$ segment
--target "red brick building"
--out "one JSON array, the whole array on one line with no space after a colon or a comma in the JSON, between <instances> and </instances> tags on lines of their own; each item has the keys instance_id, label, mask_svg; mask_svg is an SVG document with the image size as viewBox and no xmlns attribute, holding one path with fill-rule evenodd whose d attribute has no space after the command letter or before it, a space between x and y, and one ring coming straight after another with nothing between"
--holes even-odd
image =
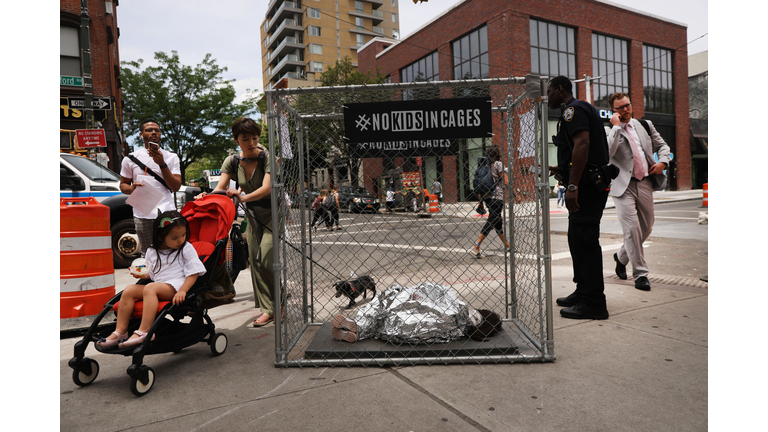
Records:
<instances>
[{"instance_id":1,"label":"red brick building","mask_svg":"<svg viewBox=\"0 0 768 432\"><path fill-rule=\"evenodd\" d=\"M463 0L400 41L395 42L375 39L357 51L359 70L388 74L391 82L430 81L470 78L522 77L530 73L551 76L564 75L576 81L586 76L603 78L591 82L591 100L608 122L608 95L618 91L629 93L636 118L651 119L670 146L674 157L668 171L671 190L691 189L691 161L689 135L687 25L602 0ZM468 186L445 184L455 180L460 158L444 157L426 171L425 180L429 185L436 177L444 183L446 201L461 201ZM370 179L386 171L381 161L366 160L364 170ZM574 87L575 98L586 99L586 85L582 80ZM550 110L550 131L554 128L560 110ZM464 149L468 157L480 154L485 149ZM395 160L395 166L410 165L408 160ZM556 153L550 143L550 160L554 160Z\"/></svg>"},{"instance_id":2,"label":"red brick building","mask_svg":"<svg viewBox=\"0 0 768 432\"><path fill-rule=\"evenodd\" d=\"M123 152L122 123L122 107L120 75L120 64L118 44L119 33L116 14L118 0L88 0L87 5L93 100L95 128L104 129L108 147L97 149L101 153L105 153L109 159L107 166L118 173ZM83 83L83 48L81 42L81 0L60 0L60 150L67 152L88 153L76 146L74 130L86 128L84 112L81 108L84 100L85 90Z\"/></svg>"}]
</instances>

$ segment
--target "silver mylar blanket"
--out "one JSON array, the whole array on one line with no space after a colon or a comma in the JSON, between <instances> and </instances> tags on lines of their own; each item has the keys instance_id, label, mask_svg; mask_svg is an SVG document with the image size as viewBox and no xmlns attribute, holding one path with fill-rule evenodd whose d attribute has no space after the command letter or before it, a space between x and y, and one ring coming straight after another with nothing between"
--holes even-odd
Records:
<instances>
[{"instance_id":1,"label":"silver mylar blanket","mask_svg":"<svg viewBox=\"0 0 768 432\"><path fill-rule=\"evenodd\" d=\"M395 343L419 344L428 343L446 343L464 336L464 332L469 322L468 306L459 299L455 291L449 287L428 282L411 287L402 287L395 285L380 293L356 313L355 320L358 326L357 339L375 338Z\"/></svg>"}]
</instances>

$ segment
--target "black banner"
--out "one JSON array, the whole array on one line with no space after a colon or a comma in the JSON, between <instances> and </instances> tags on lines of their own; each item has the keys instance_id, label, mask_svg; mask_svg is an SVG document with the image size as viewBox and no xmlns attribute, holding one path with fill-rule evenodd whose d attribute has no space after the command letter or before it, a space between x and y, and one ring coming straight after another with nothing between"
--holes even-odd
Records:
<instances>
[{"instance_id":1,"label":"black banner","mask_svg":"<svg viewBox=\"0 0 768 432\"><path fill-rule=\"evenodd\" d=\"M395 141L381 141L366 143L350 143L350 156L356 158L402 157L408 157L421 156L421 157L458 155L459 149L459 141L455 139L435 139L433 140Z\"/></svg>"},{"instance_id":2,"label":"black banner","mask_svg":"<svg viewBox=\"0 0 768 432\"><path fill-rule=\"evenodd\" d=\"M344 105L345 140L350 143L365 143L409 141L423 141L441 139L480 138L492 136L491 98L462 98L460 99L441 99L348 104Z\"/></svg>"}]
</instances>

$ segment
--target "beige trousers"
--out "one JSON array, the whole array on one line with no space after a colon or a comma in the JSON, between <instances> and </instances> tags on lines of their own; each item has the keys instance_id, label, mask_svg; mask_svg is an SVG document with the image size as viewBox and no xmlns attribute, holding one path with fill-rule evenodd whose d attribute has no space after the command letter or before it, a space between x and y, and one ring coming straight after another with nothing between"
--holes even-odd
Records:
<instances>
[{"instance_id":1,"label":"beige trousers","mask_svg":"<svg viewBox=\"0 0 768 432\"><path fill-rule=\"evenodd\" d=\"M635 281L642 276L647 277L649 273L642 245L651 234L654 221L653 187L650 178L646 177L643 181L632 179L627 187L626 191L619 197L613 197L619 220L623 233L624 243L617 255L620 262L625 265L632 263L632 273Z\"/></svg>"}]
</instances>

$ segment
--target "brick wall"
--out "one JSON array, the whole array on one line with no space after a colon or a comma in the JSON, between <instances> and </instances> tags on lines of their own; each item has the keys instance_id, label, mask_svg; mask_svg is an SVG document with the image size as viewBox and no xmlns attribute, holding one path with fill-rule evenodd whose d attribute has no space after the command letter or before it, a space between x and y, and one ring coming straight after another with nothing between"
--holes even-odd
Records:
<instances>
[{"instance_id":1,"label":"brick wall","mask_svg":"<svg viewBox=\"0 0 768 432\"><path fill-rule=\"evenodd\" d=\"M121 112L119 108L122 102L120 90L117 86L117 78L115 74L115 66L120 66L117 21L118 1L113 1L112 16L106 15L105 4L103 0L88 0L90 48L91 52L91 73L93 81L93 97L112 97L114 104L109 123L103 125L107 136L108 144L107 152L110 158L109 168L119 168L119 160L122 154L121 145L117 132L121 118ZM79 29L80 24L81 4L80 0L60 0L60 15L62 24L69 23L73 24ZM85 91L81 88L61 87L60 96L82 96ZM112 44L108 43L111 35ZM117 122L114 120L117 114Z\"/></svg>"},{"instance_id":2,"label":"brick wall","mask_svg":"<svg viewBox=\"0 0 768 432\"><path fill-rule=\"evenodd\" d=\"M445 15L390 48L377 58L373 51L381 48L373 44L358 52L359 70L373 72L379 67L381 73L389 74L392 82L400 82L400 69L437 50L439 54L440 80L453 79L452 41L483 25L487 25L490 72L491 77L523 76L530 72L530 19L534 18L576 28L577 62L577 77L587 74L592 75L592 32L629 40L630 94L637 119L644 115L642 49L644 43L673 51L676 125L676 160L678 172L678 190L686 190L691 188L691 170L688 115L687 34L685 26L592 0L466 0ZM586 85L578 82L578 94L585 95ZM444 169L451 167L451 163L444 163ZM446 184L446 196L451 186Z\"/></svg>"}]
</instances>

